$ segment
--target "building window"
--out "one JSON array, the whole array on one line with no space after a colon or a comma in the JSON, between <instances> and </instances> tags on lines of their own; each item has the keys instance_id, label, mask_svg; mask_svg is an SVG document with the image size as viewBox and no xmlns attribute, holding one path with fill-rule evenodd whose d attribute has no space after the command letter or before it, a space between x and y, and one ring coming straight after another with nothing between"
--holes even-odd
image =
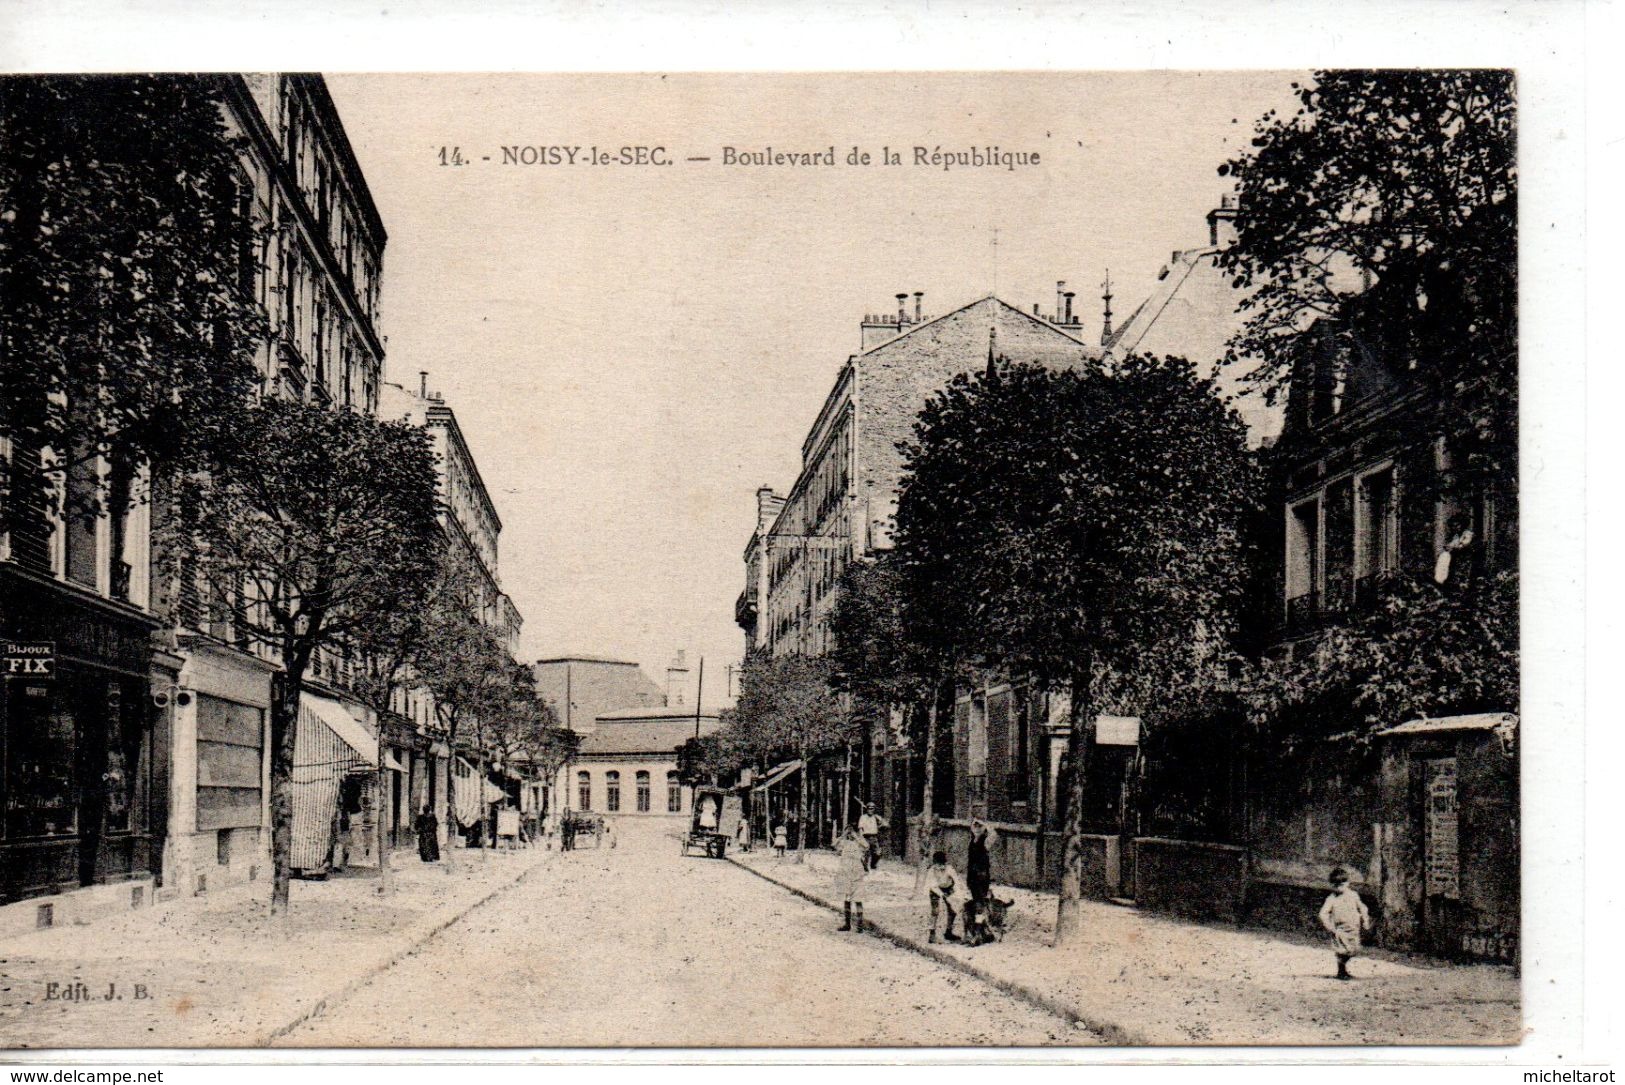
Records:
<instances>
[{"instance_id":1,"label":"building window","mask_svg":"<svg viewBox=\"0 0 1625 1085\"><path fill-rule=\"evenodd\" d=\"M678 774L674 771L667 771L667 813L682 813L682 790Z\"/></svg>"},{"instance_id":2,"label":"building window","mask_svg":"<svg viewBox=\"0 0 1625 1085\"><path fill-rule=\"evenodd\" d=\"M578 802L576 807L583 812L592 810L591 797L591 780L589 771L584 770L577 773Z\"/></svg>"},{"instance_id":3,"label":"building window","mask_svg":"<svg viewBox=\"0 0 1625 1085\"><path fill-rule=\"evenodd\" d=\"M1390 466L1363 476L1358 481L1356 511L1356 548L1354 556L1357 580L1378 579L1394 574L1398 567L1398 506L1394 470Z\"/></svg>"},{"instance_id":4,"label":"building window","mask_svg":"<svg viewBox=\"0 0 1625 1085\"><path fill-rule=\"evenodd\" d=\"M1320 502L1318 497L1289 507L1286 516L1285 594L1288 622L1301 620L1318 612L1322 566L1320 519Z\"/></svg>"},{"instance_id":5,"label":"building window","mask_svg":"<svg viewBox=\"0 0 1625 1085\"><path fill-rule=\"evenodd\" d=\"M651 780L650 773L646 771L639 771L636 775L636 808L638 813L648 813L651 809Z\"/></svg>"},{"instance_id":6,"label":"building window","mask_svg":"<svg viewBox=\"0 0 1625 1085\"><path fill-rule=\"evenodd\" d=\"M610 771L605 774L606 788L606 810L611 813L620 811L620 774L616 771Z\"/></svg>"}]
</instances>

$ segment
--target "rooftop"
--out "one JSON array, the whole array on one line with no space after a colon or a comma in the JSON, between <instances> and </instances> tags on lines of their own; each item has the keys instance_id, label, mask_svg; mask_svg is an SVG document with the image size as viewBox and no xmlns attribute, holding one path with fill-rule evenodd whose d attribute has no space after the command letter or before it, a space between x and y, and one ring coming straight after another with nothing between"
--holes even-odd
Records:
<instances>
[{"instance_id":1,"label":"rooftop","mask_svg":"<svg viewBox=\"0 0 1625 1085\"><path fill-rule=\"evenodd\" d=\"M583 736L578 755L610 755L655 754L673 758L677 749L695 736L694 718L691 714L685 718L646 719L603 727ZM701 734L715 730L716 716L701 717Z\"/></svg>"}]
</instances>

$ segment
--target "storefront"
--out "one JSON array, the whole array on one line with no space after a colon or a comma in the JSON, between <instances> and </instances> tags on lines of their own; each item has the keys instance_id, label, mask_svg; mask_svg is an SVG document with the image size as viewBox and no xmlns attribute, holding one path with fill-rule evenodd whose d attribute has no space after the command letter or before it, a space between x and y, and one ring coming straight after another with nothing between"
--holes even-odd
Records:
<instances>
[{"instance_id":1,"label":"storefront","mask_svg":"<svg viewBox=\"0 0 1625 1085\"><path fill-rule=\"evenodd\" d=\"M165 736L153 741L162 718L153 701L151 633L158 623L139 610L6 564L0 566L0 640L4 649L0 686L0 904L154 875L166 819Z\"/></svg>"}]
</instances>

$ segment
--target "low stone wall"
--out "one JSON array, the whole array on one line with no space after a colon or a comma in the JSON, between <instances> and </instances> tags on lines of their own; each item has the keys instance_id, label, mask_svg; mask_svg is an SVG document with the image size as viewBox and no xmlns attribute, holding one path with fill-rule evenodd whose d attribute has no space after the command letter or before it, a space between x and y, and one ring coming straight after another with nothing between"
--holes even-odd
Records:
<instances>
[{"instance_id":1,"label":"low stone wall","mask_svg":"<svg viewBox=\"0 0 1625 1085\"><path fill-rule=\"evenodd\" d=\"M988 822L994 833L990 854L993 881L997 884L1033 889L1054 890L1059 884L1064 852L1064 843L1060 832L1043 833L1043 870L1038 869L1039 833L1037 826L1013 823ZM950 863L960 870L964 869L969 847L969 821L960 819L938 819L938 847L947 852ZM907 860L911 865L920 862L918 818L911 818Z\"/></svg>"},{"instance_id":2,"label":"low stone wall","mask_svg":"<svg viewBox=\"0 0 1625 1085\"><path fill-rule=\"evenodd\" d=\"M1246 912L1248 877L1247 849L1237 846L1158 838L1138 838L1135 842L1136 900L1141 907L1199 919L1217 919L1240 923Z\"/></svg>"}]
</instances>

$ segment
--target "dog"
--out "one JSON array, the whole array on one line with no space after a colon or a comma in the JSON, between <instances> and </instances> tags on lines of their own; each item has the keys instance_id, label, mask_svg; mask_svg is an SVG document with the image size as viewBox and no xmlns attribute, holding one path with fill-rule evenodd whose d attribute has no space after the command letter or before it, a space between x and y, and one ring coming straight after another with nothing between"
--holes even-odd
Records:
<instances>
[{"instance_id":1,"label":"dog","mask_svg":"<svg viewBox=\"0 0 1625 1085\"><path fill-rule=\"evenodd\" d=\"M967 911L965 944L975 946L1002 940L1007 932L1009 924L1009 911L1013 904L1012 900L1002 900L994 896L989 896L985 908L976 908L974 918Z\"/></svg>"}]
</instances>

